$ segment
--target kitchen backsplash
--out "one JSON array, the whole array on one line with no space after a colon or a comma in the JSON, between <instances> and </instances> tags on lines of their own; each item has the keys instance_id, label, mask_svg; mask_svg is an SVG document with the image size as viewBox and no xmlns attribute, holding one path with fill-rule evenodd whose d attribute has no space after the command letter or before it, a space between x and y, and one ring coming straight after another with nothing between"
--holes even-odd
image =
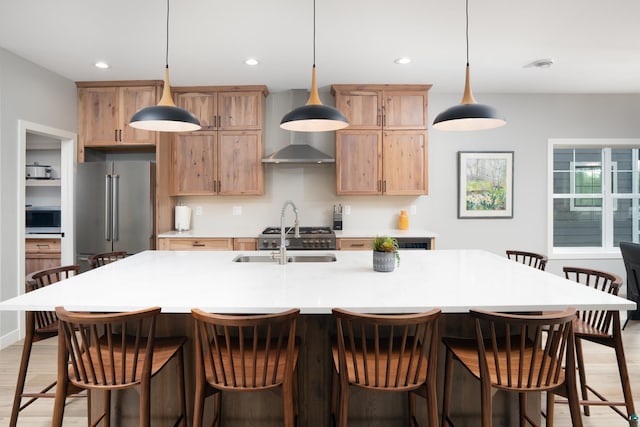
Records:
<instances>
[{"instance_id":1,"label":"kitchen backsplash","mask_svg":"<svg viewBox=\"0 0 640 427\"><path fill-rule=\"evenodd\" d=\"M400 210L406 210L410 216L410 227L429 228L428 214L429 196L336 196L335 191L335 165L275 166L266 165L265 170L265 195L260 197L243 197L201 196L179 197L178 202L192 208L191 231L197 233L212 233L232 230L240 235L250 237L256 235L266 226L279 226L281 208L285 200L291 199L299 209L300 226L332 226L333 204L342 204L344 208L350 209L350 213L344 212L343 219L343 229L381 229L396 228ZM286 211L286 222L292 222L293 218L291 211Z\"/></svg>"}]
</instances>

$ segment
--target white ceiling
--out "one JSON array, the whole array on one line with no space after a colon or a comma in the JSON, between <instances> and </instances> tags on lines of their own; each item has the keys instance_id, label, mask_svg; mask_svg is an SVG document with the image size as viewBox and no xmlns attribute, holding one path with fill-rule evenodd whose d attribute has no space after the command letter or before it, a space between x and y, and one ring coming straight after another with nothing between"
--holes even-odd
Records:
<instances>
[{"instance_id":1,"label":"white ceiling","mask_svg":"<svg viewBox=\"0 0 640 427\"><path fill-rule=\"evenodd\" d=\"M640 0L470 0L470 53L472 84L475 93L640 93ZM461 93L463 88L465 59L465 0L317 0L317 52L318 85L323 88L333 83L432 83L432 92ZM172 86L199 85L266 84L271 91L309 87L312 61L313 0L173 0L171 4L169 54ZM22 57L74 81L94 80L162 79L165 61L166 1L160 0L0 0L0 46ZM556 63L549 69L524 68L525 64L541 58L552 58ZM408 55L414 62L404 66L394 64L394 59ZM112 64L109 70L97 70L93 65L99 59ZM254 56L261 63L249 68L243 61Z\"/></svg>"}]
</instances>

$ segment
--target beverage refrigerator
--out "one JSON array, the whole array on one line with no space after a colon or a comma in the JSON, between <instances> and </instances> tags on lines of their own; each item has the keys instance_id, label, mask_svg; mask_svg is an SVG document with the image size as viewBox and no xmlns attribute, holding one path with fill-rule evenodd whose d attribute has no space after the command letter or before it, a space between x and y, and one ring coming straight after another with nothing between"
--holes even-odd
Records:
<instances>
[{"instance_id":1,"label":"beverage refrigerator","mask_svg":"<svg viewBox=\"0 0 640 427\"><path fill-rule=\"evenodd\" d=\"M92 254L115 251L125 251L132 254L155 247L154 223L155 189L155 163L150 161L107 161L78 163L76 171L76 261L83 271L89 268L87 258Z\"/></svg>"}]
</instances>

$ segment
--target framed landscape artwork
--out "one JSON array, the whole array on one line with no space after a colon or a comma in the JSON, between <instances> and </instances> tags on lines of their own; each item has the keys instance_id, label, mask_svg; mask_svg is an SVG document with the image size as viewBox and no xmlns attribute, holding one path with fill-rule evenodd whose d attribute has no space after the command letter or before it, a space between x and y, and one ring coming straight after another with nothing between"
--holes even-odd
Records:
<instances>
[{"instance_id":1,"label":"framed landscape artwork","mask_svg":"<svg viewBox=\"0 0 640 427\"><path fill-rule=\"evenodd\" d=\"M467 152L459 151L458 156L458 218L513 218L513 152Z\"/></svg>"}]
</instances>

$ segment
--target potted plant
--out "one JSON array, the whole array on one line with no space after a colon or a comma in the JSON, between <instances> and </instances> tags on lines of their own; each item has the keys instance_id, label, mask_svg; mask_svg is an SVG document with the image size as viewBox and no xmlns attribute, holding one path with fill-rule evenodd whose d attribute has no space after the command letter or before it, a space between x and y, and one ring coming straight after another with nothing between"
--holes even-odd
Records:
<instances>
[{"instance_id":1,"label":"potted plant","mask_svg":"<svg viewBox=\"0 0 640 427\"><path fill-rule=\"evenodd\" d=\"M373 241L373 265L374 271L389 272L393 271L396 264L399 266L400 258L398 251L398 243L396 239L386 236L376 236Z\"/></svg>"}]
</instances>

